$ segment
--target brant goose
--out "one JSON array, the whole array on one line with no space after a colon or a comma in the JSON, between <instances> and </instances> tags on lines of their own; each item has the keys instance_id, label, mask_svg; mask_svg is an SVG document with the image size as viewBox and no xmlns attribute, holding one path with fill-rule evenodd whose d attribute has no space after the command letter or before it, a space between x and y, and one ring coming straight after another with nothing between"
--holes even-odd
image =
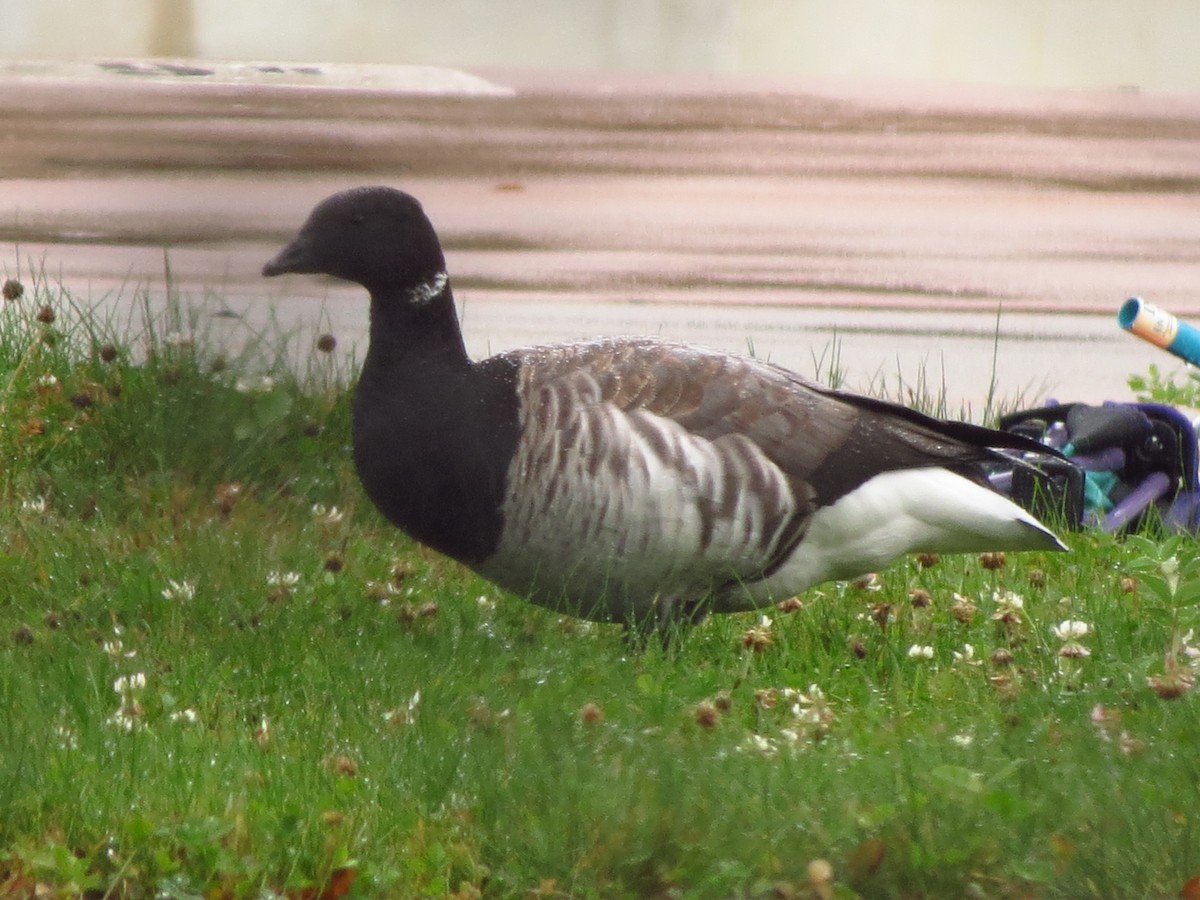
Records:
<instances>
[{"instance_id":1,"label":"brant goose","mask_svg":"<svg viewBox=\"0 0 1200 900\"><path fill-rule=\"evenodd\" d=\"M1014 461L993 448L1052 453L1031 440L973 425L939 421L897 404L829 389L769 363L651 338L596 340L514 350L474 363L465 350L439 239L416 198L388 187L365 187L337 193L318 204L293 240L262 269L265 277L288 273L325 274L360 284L370 293L370 341L353 402L353 451L366 493L388 519L413 537L534 603L589 619L653 628L767 605L818 583L872 572L904 553L1067 549L1045 525L989 487L981 464Z\"/></svg>"}]
</instances>

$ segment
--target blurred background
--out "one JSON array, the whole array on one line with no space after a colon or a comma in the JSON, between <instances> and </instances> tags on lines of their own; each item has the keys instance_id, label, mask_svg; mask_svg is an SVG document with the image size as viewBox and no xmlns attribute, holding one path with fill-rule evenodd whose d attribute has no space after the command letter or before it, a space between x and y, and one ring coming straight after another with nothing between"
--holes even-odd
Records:
<instances>
[{"instance_id":1,"label":"blurred background","mask_svg":"<svg viewBox=\"0 0 1200 900\"><path fill-rule=\"evenodd\" d=\"M367 310L357 289L310 278L263 282L260 269L321 196L355 183L389 182L418 194L443 236L472 354L598 334L651 333L756 354L811 375L842 374L853 388L902 397L927 389L980 409L998 385L1004 397L1127 400L1129 375L1181 363L1117 328L1116 309L1134 294L1195 322L1200 314L1200 0L232 0L0 0L0 274L45 270L81 296L113 299L120 316L133 297L214 299L202 321L231 346L246 329L328 327L350 358L366 336Z\"/></svg>"},{"instance_id":2,"label":"blurred background","mask_svg":"<svg viewBox=\"0 0 1200 900\"><path fill-rule=\"evenodd\" d=\"M1200 89L1200 7L1195 0L688 0L266 0L0 0L0 59L89 59L106 56L199 57L213 59L392 63L630 71L898 78L1028 87L1134 87L1147 90Z\"/></svg>"}]
</instances>

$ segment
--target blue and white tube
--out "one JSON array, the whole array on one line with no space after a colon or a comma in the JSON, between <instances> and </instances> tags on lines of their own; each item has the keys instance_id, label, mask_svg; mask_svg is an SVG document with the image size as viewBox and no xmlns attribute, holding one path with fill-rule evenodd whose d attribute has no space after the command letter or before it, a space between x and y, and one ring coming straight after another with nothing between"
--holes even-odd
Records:
<instances>
[{"instance_id":1,"label":"blue and white tube","mask_svg":"<svg viewBox=\"0 0 1200 900\"><path fill-rule=\"evenodd\" d=\"M1170 352L1193 365L1200 366L1200 330L1180 320L1174 315L1151 304L1145 303L1141 298L1133 297L1124 302L1118 311L1118 321L1121 327L1151 343Z\"/></svg>"}]
</instances>

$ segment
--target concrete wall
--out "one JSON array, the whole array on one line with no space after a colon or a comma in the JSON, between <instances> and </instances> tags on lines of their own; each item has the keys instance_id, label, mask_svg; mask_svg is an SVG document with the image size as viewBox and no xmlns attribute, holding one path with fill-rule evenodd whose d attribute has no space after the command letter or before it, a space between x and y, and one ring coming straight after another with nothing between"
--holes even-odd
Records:
<instances>
[{"instance_id":1,"label":"concrete wall","mask_svg":"<svg viewBox=\"0 0 1200 900\"><path fill-rule=\"evenodd\" d=\"M0 58L78 58L121 56L193 56L213 58L552 67L579 69L879 76L1029 86L1136 86L1149 89L1200 90L1200 10L1197 0L261 0L0 0Z\"/></svg>"}]
</instances>

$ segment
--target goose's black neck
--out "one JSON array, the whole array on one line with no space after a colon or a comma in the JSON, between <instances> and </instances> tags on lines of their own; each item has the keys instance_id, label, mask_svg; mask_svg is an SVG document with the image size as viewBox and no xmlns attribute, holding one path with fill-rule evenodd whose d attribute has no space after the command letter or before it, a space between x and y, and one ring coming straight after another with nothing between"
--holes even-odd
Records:
<instances>
[{"instance_id":1,"label":"goose's black neck","mask_svg":"<svg viewBox=\"0 0 1200 900\"><path fill-rule=\"evenodd\" d=\"M473 364L467 355L449 286L425 303L411 303L408 298L372 296L370 344L354 400L353 440L356 466L369 497L385 516L416 539L468 564L486 559L497 546L503 526L502 506L508 465L515 449L518 427L515 371L511 367Z\"/></svg>"},{"instance_id":2,"label":"goose's black neck","mask_svg":"<svg viewBox=\"0 0 1200 900\"><path fill-rule=\"evenodd\" d=\"M412 303L406 293L398 297L372 293L370 307L370 343L363 373L375 368L384 369L435 366L444 366L452 371L467 370L471 365L462 336L450 287L446 284L438 295L420 304Z\"/></svg>"}]
</instances>

